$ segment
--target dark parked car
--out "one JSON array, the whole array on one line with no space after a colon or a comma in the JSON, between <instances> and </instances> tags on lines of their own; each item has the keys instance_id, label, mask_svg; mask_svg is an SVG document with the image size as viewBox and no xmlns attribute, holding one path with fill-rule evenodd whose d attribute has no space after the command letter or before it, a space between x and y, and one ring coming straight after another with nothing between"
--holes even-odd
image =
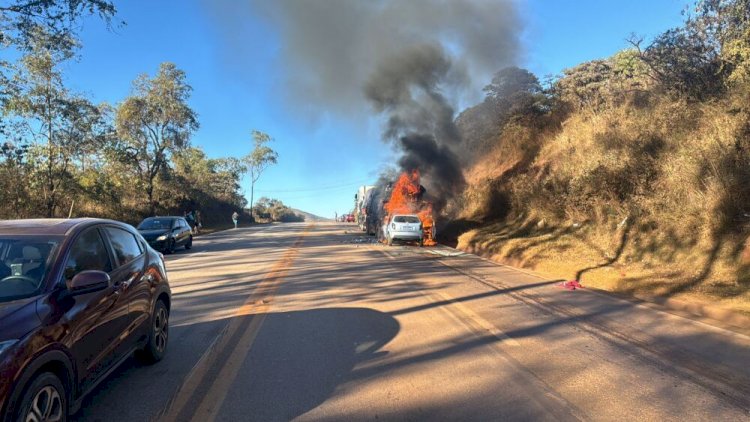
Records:
<instances>
[{"instance_id":1,"label":"dark parked car","mask_svg":"<svg viewBox=\"0 0 750 422\"><path fill-rule=\"evenodd\" d=\"M191 228L184 217L150 217L145 219L139 224L137 228L140 233L153 249L166 253L173 253L177 247L183 247L186 249L191 249L193 240Z\"/></svg>"},{"instance_id":2,"label":"dark parked car","mask_svg":"<svg viewBox=\"0 0 750 422\"><path fill-rule=\"evenodd\" d=\"M171 295L162 256L151 248L132 226L110 220L90 219L58 220L31 220L0 221L0 421L62 420L77 410L84 396L134 352L147 362L160 361L166 352Z\"/></svg>"}]
</instances>

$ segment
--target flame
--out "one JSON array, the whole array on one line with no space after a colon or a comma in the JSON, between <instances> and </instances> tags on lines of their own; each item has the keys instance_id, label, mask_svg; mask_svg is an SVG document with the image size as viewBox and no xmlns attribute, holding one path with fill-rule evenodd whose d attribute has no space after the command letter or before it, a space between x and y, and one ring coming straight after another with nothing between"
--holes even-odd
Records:
<instances>
[{"instance_id":1,"label":"flame","mask_svg":"<svg viewBox=\"0 0 750 422\"><path fill-rule=\"evenodd\" d=\"M429 246L433 246L437 244L434 238L434 222L432 210L432 204L421 199L422 189L420 182L420 174L418 170L412 170L414 171L402 173L393 187L390 199L384 206L387 216L388 221L393 214L416 214L422 222L424 237L424 245Z\"/></svg>"}]
</instances>

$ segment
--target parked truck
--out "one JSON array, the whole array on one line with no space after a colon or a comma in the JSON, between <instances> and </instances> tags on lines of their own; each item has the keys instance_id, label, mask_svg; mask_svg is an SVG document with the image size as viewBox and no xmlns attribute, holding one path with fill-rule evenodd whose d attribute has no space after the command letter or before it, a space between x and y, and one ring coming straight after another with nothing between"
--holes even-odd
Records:
<instances>
[{"instance_id":1,"label":"parked truck","mask_svg":"<svg viewBox=\"0 0 750 422\"><path fill-rule=\"evenodd\" d=\"M368 201L368 198L372 193L375 186L364 185L360 186L355 196L355 201L354 214L355 220L361 230L364 231L366 230L366 217L367 219L366 205Z\"/></svg>"}]
</instances>

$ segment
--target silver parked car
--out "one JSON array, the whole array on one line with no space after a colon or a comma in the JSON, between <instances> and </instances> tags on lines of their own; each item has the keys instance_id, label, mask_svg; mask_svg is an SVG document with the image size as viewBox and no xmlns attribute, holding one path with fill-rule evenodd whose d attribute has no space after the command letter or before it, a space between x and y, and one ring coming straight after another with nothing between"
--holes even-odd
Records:
<instances>
[{"instance_id":1,"label":"silver parked car","mask_svg":"<svg viewBox=\"0 0 750 422\"><path fill-rule=\"evenodd\" d=\"M421 247L423 243L423 231L421 221L417 215L411 214L408 215L398 214L392 216L386 223L383 228L383 232L387 245L392 245L394 241L398 240L405 241L417 241Z\"/></svg>"}]
</instances>

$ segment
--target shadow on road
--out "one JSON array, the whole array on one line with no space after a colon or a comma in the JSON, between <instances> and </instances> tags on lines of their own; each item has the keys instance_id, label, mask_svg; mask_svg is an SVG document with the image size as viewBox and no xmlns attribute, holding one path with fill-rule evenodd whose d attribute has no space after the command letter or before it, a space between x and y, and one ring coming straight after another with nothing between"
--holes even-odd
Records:
<instances>
[{"instance_id":1,"label":"shadow on road","mask_svg":"<svg viewBox=\"0 0 750 422\"><path fill-rule=\"evenodd\" d=\"M395 337L400 329L399 323L390 315L367 308L325 308L306 311L273 313L268 316L225 401L221 414L222 419L231 420L286 421L304 414L320 405L330 397L338 386L353 378L352 371L356 365L385 356L389 352L382 348Z\"/></svg>"},{"instance_id":2,"label":"shadow on road","mask_svg":"<svg viewBox=\"0 0 750 422\"><path fill-rule=\"evenodd\" d=\"M390 315L367 308L326 308L303 311L271 313L267 315L264 324L234 379L223 402L218 420L286 421L301 415L317 407L329 398L338 386L353 378L352 371L357 364L385 356L388 352L382 348L395 337L400 329L399 323ZM209 337L202 325L209 325L208 331L216 335L218 320L173 327L168 352L165 360L152 366L143 365L137 359L130 359L114 372L95 393L85 399L81 409L71 420L153 420L167 405L168 401L205 349L196 345L209 345L202 337ZM206 377L191 401L191 406L198 406L205 392L214 384L228 381ZM208 374L217 374L238 343L230 340L228 350L218 350L217 368L211 368ZM243 319L243 327L248 325L255 315L234 317ZM245 330L240 330L235 337L241 337ZM190 414L193 410L188 408L185 413Z\"/></svg>"}]
</instances>

